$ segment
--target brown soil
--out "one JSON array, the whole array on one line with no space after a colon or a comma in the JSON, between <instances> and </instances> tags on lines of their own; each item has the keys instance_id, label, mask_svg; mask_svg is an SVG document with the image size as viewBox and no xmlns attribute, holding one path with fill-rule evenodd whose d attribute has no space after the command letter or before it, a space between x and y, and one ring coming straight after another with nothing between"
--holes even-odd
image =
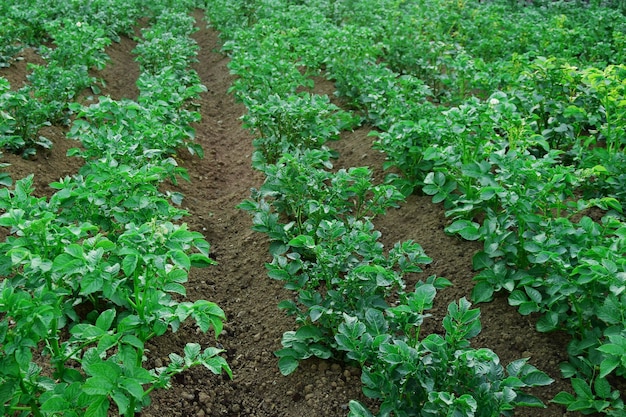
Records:
<instances>
[{"instance_id":1,"label":"brown soil","mask_svg":"<svg viewBox=\"0 0 626 417\"><path fill-rule=\"evenodd\" d=\"M292 296L281 284L267 277L263 263L270 261L266 236L252 232L250 216L235 206L250 196L250 189L261 185L263 176L251 168L252 135L242 128L240 117L246 110L226 92L233 80L227 67L228 59L219 53L219 37L212 29L207 29L198 12L198 24L202 29L193 35L200 47L199 62L195 67L208 90L201 98L202 121L197 125L197 139L205 150L205 159L199 159L181 151L180 162L189 172L192 182L180 184L177 190L185 194L183 205L191 214L186 220L192 229L203 233L212 246L212 252L219 265L200 270L193 270L187 287L189 300L204 299L214 301L226 311L228 321L217 343L212 336L200 333L190 324L151 342L147 367L162 366L170 352L181 353L186 342L198 342L205 346L222 346L235 378L217 376L202 367L192 369L173 381L172 388L152 393L152 404L140 414L146 417L194 416L305 417L324 417L347 416L347 403L352 399L368 402L361 393L360 370L341 363L316 360L305 361L295 373L285 378L279 373L273 352L279 348L283 332L294 329L294 322L277 308L278 302ZM433 261L422 278L433 274L449 278L455 285L439 293L427 331L441 331L440 323L449 302L470 296L472 285L471 257L481 245L446 235L443 230L446 220L442 207L432 204L429 197L411 196L403 205L375 221L387 248L397 241L412 239L420 243ZM556 380L553 385L533 392L549 406L545 409L518 409L515 416L579 416L547 402L560 390L571 390L568 381L561 379L558 364L566 358L567 338L559 334L542 334L535 331L532 318L520 316L502 296L491 303L481 305L483 332L473 340L473 347L486 347L494 350L505 364L521 357L531 357L530 362ZM51 195L49 183L76 172L81 164L79 159L65 157L66 150L78 144L65 138L66 127L49 127L43 134L54 142L52 150L41 150L31 161L6 153L1 160L11 164L8 170L16 180L33 172L38 195ZM138 68L131 52L135 42L126 38L107 49L112 61L100 75L107 83L102 93L117 99L136 97ZM371 140L366 127L343 135L333 146L341 154L336 167L369 166L379 179L384 175L381 169L384 156L371 148ZM0 72L15 86L24 81L26 72L25 62L38 59L31 51L25 51L23 60ZM316 79L315 92L332 95L334 87L324 79Z\"/></svg>"}]
</instances>

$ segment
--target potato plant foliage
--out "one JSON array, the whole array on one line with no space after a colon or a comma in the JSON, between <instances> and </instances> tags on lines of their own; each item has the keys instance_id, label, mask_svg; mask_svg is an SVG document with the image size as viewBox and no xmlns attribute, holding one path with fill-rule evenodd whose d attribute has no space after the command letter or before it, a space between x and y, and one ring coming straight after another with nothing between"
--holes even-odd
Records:
<instances>
[{"instance_id":1,"label":"potato plant foliage","mask_svg":"<svg viewBox=\"0 0 626 417\"><path fill-rule=\"evenodd\" d=\"M451 282L439 277L427 277L410 292L404 285L404 274L420 273L420 265L430 261L416 242L402 242L384 251L370 219L402 201L402 196L418 191L433 196L433 202L443 204L450 219L446 232L486 243L474 260L477 284L472 296L475 302L489 302L495 291L510 290L510 301L522 314L539 313L538 331L566 330L572 337L569 362L562 365L565 377L572 377L574 394L562 393L552 400L570 410L620 416L625 407L619 392L609 382L611 375L622 376L623 307L610 314L609 309L623 304L622 191L618 185L623 166L622 108L624 19L620 5L587 5L559 2L535 2L529 5L511 2L383 1L333 2L223 1L207 11L210 23L222 33L223 51L231 57L230 69L237 77L230 91L249 109L243 121L256 134L253 166L267 176L264 184L239 206L253 215L254 230L268 234L273 260L267 266L269 277L283 281L295 294L278 305L296 318L299 328L284 334L283 349L276 352L282 373L294 372L300 360L310 357L344 359L362 365L365 394L381 401L376 415L512 415L515 406L542 406L523 389L551 383L551 379L522 358L504 367L490 350L472 348L468 341L479 332L478 312L464 299L452 304L444 321L445 335L420 335L419 329L434 296ZM332 80L356 122L374 126L375 147L387 155L386 167L395 169L383 185L373 185L365 167L332 170L333 153L324 146L327 134L351 127L335 117L316 120L313 142L311 124L303 123L312 103L302 91L309 91L314 75ZM350 416L372 416L363 404L351 403Z\"/></svg>"},{"instance_id":2,"label":"potato plant foliage","mask_svg":"<svg viewBox=\"0 0 626 417\"><path fill-rule=\"evenodd\" d=\"M193 366L203 366L215 373L233 375L219 348L188 342L181 353L171 353L165 366L147 370L147 342L170 331L175 333L186 320L193 320L200 331L219 337L226 318L223 309L209 300L186 301L186 284L191 267L208 267L215 263L209 256L210 246L202 234L190 230L181 221L187 213L179 207L183 195L162 191L162 182L190 179L173 157L180 146L202 156L202 149L193 141L194 131L190 124L199 120L194 101L205 88L190 66L198 50L189 36L195 29L189 12L200 4L189 1L174 5L161 2L30 2L27 9L17 2L5 18L17 25L15 32L25 36L12 39L14 47L38 46L48 65L33 66L28 85L14 92L3 78L0 87L2 145L6 150L31 154L37 146L49 146L45 138L34 139L41 125L72 121L68 137L80 141L80 147L68 152L87 160L78 173L49 185L56 191L50 198L34 197L33 175L14 182L3 176L0 192L0 223L10 234L0 245L0 342L0 409L3 415L26 416L108 416L114 406L119 415L132 416L149 404L152 390L169 387L172 377ZM73 101L77 93L89 86L97 94L97 82L88 71L106 66L105 47L122 34L130 35L138 17L147 17L148 25L143 31L135 51L141 68L139 101L100 98L87 107ZM55 48L40 45L51 40Z\"/></svg>"},{"instance_id":3,"label":"potato plant foliage","mask_svg":"<svg viewBox=\"0 0 626 417\"><path fill-rule=\"evenodd\" d=\"M464 298L450 304L442 322L444 334L421 334L437 293L453 283L444 277L421 277L422 266L432 261L416 241L404 241L385 249L372 220L414 193L424 193L446 209L447 233L484 244L473 260L476 284L471 295L473 303L489 302L501 290L522 315L535 315L538 332L563 331L571 337L562 371L573 387L550 400L568 411L622 417L626 410L617 385L626 375L626 227L624 221L626 166L626 16L623 2L424 0L269 0L56 2L8 0L0 5L0 66L8 66L23 47L37 47L46 65L31 65L27 84L16 89L0 77L0 143L3 150L28 156L52 143L39 133L46 124L71 124L69 137L82 143L69 153L87 161L79 173L50 185L57 191L50 199L33 197L32 177L15 180L0 176L0 224L11 232L0 246L0 346L0 407L9 415L107 415L112 402L123 415L133 415L147 405L152 389L167 387L172 376L194 365L231 374L218 349L191 343L164 368L144 369L145 342L193 318L201 331L220 333L225 313L211 301L183 302L189 268L211 265L208 242L180 222L186 213L176 206L183 196L159 191L163 180L189 179L172 157L181 146L202 157L192 125L199 120L195 100L205 89L190 64L197 60L190 9L205 8L209 24L218 30L235 79L230 92L248 108L242 123L255 134L252 166L266 175L264 184L239 206L253 217L253 229L268 235L272 259L266 266L269 277L283 282L293 295L278 306L296 319L297 328L285 333L276 360L283 375L295 372L301 360L311 357L340 359L361 367L364 394L378 402L375 411L353 400L348 416L510 416L518 406L544 406L525 389L551 384L551 379L523 358L506 365L489 349L472 347L469 341L480 332L480 312ZM87 107L73 101L86 87L98 96L100 81L92 75L107 65L106 47L132 31L140 16L150 22L137 37L136 57L141 70L138 101L99 97ZM333 169L334 153L325 145L345 131L364 124L372 127L375 148L386 155L385 168L394 168L383 184L374 184L369 167ZM333 81L344 108L310 91L319 75ZM36 352L49 361L50 373L32 360ZM420 279L414 288L406 288L405 280L411 273Z\"/></svg>"},{"instance_id":4,"label":"potato plant foliage","mask_svg":"<svg viewBox=\"0 0 626 417\"><path fill-rule=\"evenodd\" d=\"M368 219L380 212L356 213L355 182L340 182L345 172L330 173L332 154L309 139L310 131L291 106L317 75L330 79L352 112L374 128L375 146L388 157L384 167L395 169L384 185L396 187L383 200L374 197L379 186L370 186L371 199L383 209L401 201L396 194L425 193L446 209L448 233L485 243L472 262L477 273L473 302L489 302L497 291L509 291L509 301L522 315L538 314L537 331L564 331L572 337L561 372L572 381L572 392L560 392L552 401L572 411L620 416L624 414L624 397L613 384L626 374L625 328L626 266L624 255L624 108L626 19L622 2L577 2L375 1L235 2L224 0L208 12L211 23L223 33L223 50L231 56L231 69L238 77L231 90L248 107L247 124L258 134L256 168L266 173L266 182L242 207L254 215L254 230L269 234L273 259L268 274L296 292L294 299L280 303L303 327L285 335L279 361L283 372L293 372L297 360L313 355L321 357L338 356L338 350L363 364L365 393L382 401L380 415L489 415L509 414L516 401L505 384L491 382L492 398L463 392L463 380L500 378L502 370L475 367L481 360L496 366L497 360L482 350L456 353L459 389L440 393L434 382L418 389L437 370L436 353L456 351L454 342L432 336L412 339L410 330L396 342L397 329L387 336L377 333L381 327L395 330L390 294L403 305L411 298L401 285L404 270L381 253ZM267 158L267 140L275 128L283 137L300 138L301 149L294 150L294 139L271 151L284 159ZM406 241L406 258L419 270L420 251ZM257 114L278 97L286 103L283 107ZM352 403L351 416L371 415L362 405ZM518 378L526 363L517 362L506 369ZM317 131L341 129L341 124L328 118L328 128ZM428 357L424 368L411 368ZM548 383L548 379L531 377L530 381ZM505 406L494 398L511 400ZM360 352L371 344L373 352ZM309 110L303 102L302 117Z\"/></svg>"}]
</instances>

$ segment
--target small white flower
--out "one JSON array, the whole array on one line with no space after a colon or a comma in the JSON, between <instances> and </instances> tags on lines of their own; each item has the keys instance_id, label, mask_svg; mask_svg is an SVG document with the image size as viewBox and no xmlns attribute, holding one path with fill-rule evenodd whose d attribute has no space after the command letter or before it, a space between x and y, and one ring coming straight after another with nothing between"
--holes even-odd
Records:
<instances>
[{"instance_id":1,"label":"small white flower","mask_svg":"<svg viewBox=\"0 0 626 417\"><path fill-rule=\"evenodd\" d=\"M490 105L494 105L494 106L500 103L500 101L496 98L491 98L489 101Z\"/></svg>"},{"instance_id":2,"label":"small white flower","mask_svg":"<svg viewBox=\"0 0 626 417\"><path fill-rule=\"evenodd\" d=\"M82 22L78 21L77 23L76 21L76 26L80 28L82 26Z\"/></svg>"}]
</instances>

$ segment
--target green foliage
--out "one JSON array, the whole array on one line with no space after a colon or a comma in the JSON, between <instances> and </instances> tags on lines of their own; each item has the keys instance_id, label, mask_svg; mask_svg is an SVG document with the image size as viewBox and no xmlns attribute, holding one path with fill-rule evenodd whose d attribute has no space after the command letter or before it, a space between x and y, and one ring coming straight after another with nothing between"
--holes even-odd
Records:
<instances>
[{"instance_id":1,"label":"green foliage","mask_svg":"<svg viewBox=\"0 0 626 417\"><path fill-rule=\"evenodd\" d=\"M358 119L331 103L327 96L313 95L306 93L288 96L283 98L275 94L271 94L262 102L248 104L248 113L243 117L244 127L255 131L257 138L253 141L256 151L253 157L254 165L260 168L265 164L274 164L284 153L290 153L299 148L314 149L321 148L327 141L338 139L341 131L357 126Z\"/></svg>"},{"instance_id":2,"label":"green foliage","mask_svg":"<svg viewBox=\"0 0 626 417\"><path fill-rule=\"evenodd\" d=\"M214 26L223 31L224 50L231 55L231 69L238 77L230 91L248 107L243 120L255 133L256 155L252 162L267 177L261 188L239 206L253 215L253 230L268 234L273 262L267 264L268 276L283 282L295 295L278 306L295 317L298 328L283 335L282 348L276 352L278 365L283 374L296 372L299 361L308 358L342 358L364 366L364 393L381 401L380 415L510 415L517 405L542 406L538 400L523 393L522 388L551 384L551 379L524 361L515 361L506 371L491 350L470 348L468 340L480 331L477 310L470 310L466 300L450 307L449 316L444 321L447 337L432 335L420 338L420 327L437 291L451 284L444 278L430 277L411 292L405 290L404 275L422 272L420 266L431 261L416 242L401 242L385 251L370 219L401 201L402 196L421 186L449 208L459 207L458 221L466 221L467 232L478 240L480 224L463 218L462 206L475 216L484 200L498 209L496 181L492 179L491 165L479 159L509 146L521 153L544 149L544 140L525 141L524 134L533 131L504 92L495 93L488 101L455 97L492 84L487 71L473 78L474 67L485 68L484 61L474 61L462 47L453 47L454 53L436 52L426 60L432 80L386 61L390 49L388 32L394 32L398 22L409 22L411 7L403 2L330 3L317 1L307 5L287 5L276 1L274 14L267 14L266 2L258 2L253 16L243 6L224 0L207 12ZM379 129L377 148L394 154L386 167L396 166L407 178L389 177L393 185L372 185L369 169L361 167L331 171L333 154L323 144L341 129L327 114L325 97L322 106L310 106L315 96L298 92L310 88L309 75L325 68L327 77L335 82L339 95ZM458 102L458 106L444 112L426 100ZM350 403L351 415L373 415L361 403ZM453 30L460 15L440 24ZM430 45L448 52L449 45L442 41ZM398 59L406 50L395 44ZM455 182L455 176L468 174L466 180Z\"/></svg>"},{"instance_id":3,"label":"green foliage","mask_svg":"<svg viewBox=\"0 0 626 417\"><path fill-rule=\"evenodd\" d=\"M181 204L182 194L163 190L163 182L190 178L171 156L183 143L190 151L201 154L202 149L192 141L194 132L190 124L199 120L194 101L206 90L189 67L191 55L177 69L167 65L153 72L143 72L139 83L141 95L137 102L102 98L98 104L86 108L71 102L86 86L96 90L89 69L102 69L107 59L104 50L119 29L129 33L136 19L146 10L136 2L58 2L49 7L34 1L28 10L17 5L10 10L14 18L32 17L31 27L37 26L50 35L55 48L40 47L48 62L46 66L32 66L28 85L14 92L3 78L0 87L2 109L0 130L3 146L29 154L34 147L32 138L44 124L69 121L70 111L77 113L69 134L83 142L80 150L70 151L88 160L78 174L50 184L56 192L49 198L34 197L33 176L16 181L13 187L0 189L0 225L8 230L8 237L0 245L0 338L0 408L2 415L71 416L107 416L113 406L120 415L133 416L149 403L152 390L169 387L172 377L193 366L203 366L215 374L233 374L218 348L188 343L181 354L171 353L165 367L146 370L147 342L169 331L176 332L186 320L193 320L201 333L212 332L217 339L222 330L226 313L214 303L206 300L186 301L185 285L191 268L214 265L209 255L210 246L201 233L191 231L180 221L187 212L171 204ZM162 21L176 27L175 10L161 4ZM173 27L177 44L184 45L189 32ZM152 61L165 62L151 46L141 49ZM2 184L10 187L10 177L0 176ZM127 14L119 16L112 8Z\"/></svg>"},{"instance_id":4,"label":"green foliage","mask_svg":"<svg viewBox=\"0 0 626 417\"><path fill-rule=\"evenodd\" d=\"M337 337L341 347L364 366L362 376L364 392L368 397L383 400L377 415L428 416L451 415L487 416L502 415L512 415L512 410L519 405L541 407L542 403L536 398L522 392L523 388L548 385L553 381L547 375L528 364L526 358L515 361L505 368L500 364L497 355L488 349L472 349L468 340L480 333L479 310L470 308L470 304L465 298L449 305L447 316L442 320L446 335L431 334L420 340L417 337L425 311L431 307L436 293L434 286L425 284L417 287L410 304L392 308L388 325L382 313L370 311L363 320L347 316ZM413 323L416 327L415 336L397 337L384 332L406 313L420 318ZM362 404L352 403L350 416L373 416Z\"/></svg>"},{"instance_id":5,"label":"green foliage","mask_svg":"<svg viewBox=\"0 0 626 417\"><path fill-rule=\"evenodd\" d=\"M184 285L190 266L206 266L214 263L208 256L209 246L200 233L188 231L185 225L177 226L167 221L151 220L139 226L129 222L123 230L112 231L103 236L98 227L79 219L81 213L64 212L62 198L49 200L32 197L32 176L16 182L15 190L3 189L2 204L5 213L0 218L0 224L10 229L12 234L0 247L4 279L1 285L1 306L3 313L18 325L7 327L2 333L4 349L2 381L12 388L2 403L10 409L20 404L28 404L45 412L56 410L56 402L48 403L47 397L68 396L70 383L83 393L70 408L78 412L91 402L90 407L108 408L108 395L130 416L140 404L145 405L151 388L144 393L142 385L165 386L172 374L181 372L192 364L174 365L165 373L151 377L142 367L146 341L165 332L169 328L175 332L184 320L191 316L203 332L213 329L218 336L225 318L223 311L213 303L202 300L193 303L175 301L174 297L185 296ZM33 352L42 341L54 368L56 383L42 374L32 362ZM209 363L216 372L230 371L221 358L214 358L220 351L208 351L200 360L196 355L192 363ZM85 317L76 307L85 303L91 304L92 312ZM70 366L70 361L81 362L84 375ZM25 385L21 378L29 368L31 382Z\"/></svg>"},{"instance_id":6,"label":"green foliage","mask_svg":"<svg viewBox=\"0 0 626 417\"><path fill-rule=\"evenodd\" d=\"M281 157L276 164L263 166L266 177L264 184L253 196L256 201L271 199L277 213L283 213L294 222L296 227L293 233L307 233L316 229L321 220L338 218L346 220L349 216L357 219L370 218L384 213L387 208L394 207L404 198L392 185L372 185L371 171L366 167L354 167L347 170L343 169L333 172L329 170L332 166L330 162L330 152L324 148L320 150L314 149L307 149L294 155L286 154ZM262 207L249 201L245 207L254 213Z\"/></svg>"},{"instance_id":7,"label":"green foliage","mask_svg":"<svg viewBox=\"0 0 626 417\"><path fill-rule=\"evenodd\" d=\"M38 135L40 129L44 126L50 125L48 118L50 107L32 96L31 88L26 86L16 91L10 90L8 82L4 78L0 88L0 127L0 147L15 153L21 152L24 157L35 154L37 145L48 149L52 144L47 138Z\"/></svg>"},{"instance_id":8,"label":"green foliage","mask_svg":"<svg viewBox=\"0 0 626 417\"><path fill-rule=\"evenodd\" d=\"M159 15L155 24L141 31L142 37L141 41L134 50L141 68L143 72L150 74L158 73L166 66L179 70L187 68L195 59L198 49L196 42L189 36L196 30L193 17L183 12L165 11Z\"/></svg>"}]
</instances>

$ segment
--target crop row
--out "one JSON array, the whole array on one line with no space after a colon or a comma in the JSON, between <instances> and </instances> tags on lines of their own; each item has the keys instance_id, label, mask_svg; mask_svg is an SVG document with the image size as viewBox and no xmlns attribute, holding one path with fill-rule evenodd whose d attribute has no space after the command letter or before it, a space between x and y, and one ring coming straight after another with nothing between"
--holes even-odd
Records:
<instances>
[{"instance_id":1,"label":"crop row","mask_svg":"<svg viewBox=\"0 0 626 417\"><path fill-rule=\"evenodd\" d=\"M209 257L210 245L200 233L191 231L180 220L188 213L177 207L183 195L159 191L163 182L189 178L172 157L182 146L201 155L201 148L193 140L194 131L190 124L200 119L193 102L205 88L189 65L196 59L197 47L189 36L194 30L194 19L188 15L195 2L179 2L173 7L156 2L132 9L132 16L148 16L149 24L142 32L135 52L142 72L137 82L140 92L137 101L127 99L116 101L104 96L88 107L72 102L68 96L62 107L74 118L68 136L81 142L81 146L68 153L86 159L79 173L49 185L57 191L49 198L34 196L32 175L0 190L0 224L10 232L0 248L0 342L0 409L3 415L68 416L107 416L110 411L131 417L149 403L152 390L169 386L170 378L192 366L201 365L216 373L232 374L219 349L212 346L202 350L199 343L187 343L182 355L171 353L168 365L146 370L146 342L169 331L176 331L190 317L201 331L220 335L225 314L215 303L205 300L183 301L190 267L207 267L215 263ZM46 27L71 28L79 34L103 34L105 30L98 18L119 6L116 2L97 3L101 13L66 15ZM50 50L48 67L62 67L60 34L53 37L59 47ZM79 64L88 68L104 66L104 60ZM72 55L83 58L90 55L75 49Z\"/></svg>"},{"instance_id":2,"label":"crop row","mask_svg":"<svg viewBox=\"0 0 626 417\"><path fill-rule=\"evenodd\" d=\"M626 377L626 296L625 227L623 219L624 142L626 67L608 56L597 57L596 30L582 24L570 32L589 41L562 40L558 45L564 52L542 49L553 56L542 57L535 51L525 51L523 55L504 55L499 60L480 54L468 56L466 66L471 69L479 61L488 75L500 70L497 85L485 85L480 75L468 81L461 69L445 64L435 67L451 83L442 94L436 85L413 67L395 62L388 49L380 51L375 64L370 57L345 52L327 64L328 77L340 80L339 90L378 127L376 147L388 155L387 167L394 166L404 175L389 179L405 191L417 190L433 196L434 203L443 203L451 223L446 230L468 239L484 241L484 249L475 255L473 263L478 273L472 297L476 302L490 301L494 291L509 290L509 302L525 315L538 313L537 330L544 332L563 330L573 337L568 346L569 362L560 365L564 376L571 379L574 394L561 392L552 401L567 406L567 410L621 415L625 410L616 378ZM556 5L545 6L554 9L538 25L555 19L613 17L611 39L604 47L619 57L624 16L607 9ZM398 24L389 39L383 38L380 43L391 44L398 31L407 34L415 24L428 24L416 11L407 27ZM456 43L466 24L459 23L447 45L470 51L472 45ZM489 14L490 8L480 6L456 11L467 18L478 12ZM578 51L573 57L570 51L573 42ZM489 57L495 65L483 66Z\"/></svg>"},{"instance_id":3,"label":"crop row","mask_svg":"<svg viewBox=\"0 0 626 417\"><path fill-rule=\"evenodd\" d=\"M360 116L374 127L375 147L387 154L386 166L401 174L389 175L387 181L403 193L422 192L433 196L434 203L442 203L451 222L445 231L472 240L482 240L485 248L474 256L477 284L472 295L474 302L490 301L495 291L509 290L509 302L523 314L539 313L538 331L563 330L571 335L568 362L561 365L564 377L571 378L574 394L562 392L553 401L575 411L621 415L624 411L623 399L612 383L626 375L626 293L625 230L623 220L625 156L624 146L626 68L622 63L626 20L620 11L601 6L547 2L528 7L502 2L337 2L313 1L297 5L279 2L250 1L241 5L226 1L211 12L211 20L223 34L224 50L232 56L231 69L238 77L231 89L249 110L243 121L258 134L254 164L269 177L257 195L255 228L269 233L272 240L306 249L307 262L321 257L316 251L325 233L317 232L318 223L301 230L302 219L341 215L346 224L346 211L325 206L330 199L318 191L333 179L299 167L329 167L329 154L322 145L356 120L329 105L327 100L302 93L312 86L311 76L321 74L334 81L338 92ZM281 261L283 246L274 245L275 264L283 264L297 275L310 275L301 263L303 249ZM340 200L365 203L358 193L327 190ZM317 294L304 304L310 321L317 322ZM318 155L295 151L300 145L317 148ZM287 234L277 231L279 219L287 219ZM260 215L272 208L288 216ZM345 276L343 263L333 279ZM325 281L322 293L333 294ZM312 240L297 237L304 231Z\"/></svg>"},{"instance_id":4,"label":"crop row","mask_svg":"<svg viewBox=\"0 0 626 417\"><path fill-rule=\"evenodd\" d=\"M452 284L446 279L433 276L418 282L414 290L406 289L405 275L422 272L421 266L432 261L414 241L399 242L387 251L379 241L380 235L371 220L405 199L399 188L392 184L374 185L368 167L333 170L332 161L336 156L325 144L338 138L340 131L359 125L365 116L347 112L330 103L329 98L307 92L313 84L310 78L334 57L339 60L370 47L360 39L348 38L349 26L341 28L323 13L340 10L343 2L312 2L303 6L281 3L247 2L222 2L208 10L209 21L221 32L232 72L238 76L230 91L248 107L243 123L255 133L253 166L265 174L264 184L239 206L253 215L253 229L269 236L272 261L266 265L269 277L282 281L295 295L278 306L295 317L298 328L283 335L283 348L275 353L282 374L294 373L300 360L312 357L342 359L361 365L364 394L381 402L376 415L474 415L478 416L511 415L516 406L543 406L539 400L524 393L523 388L548 384L553 381L522 358L504 367L492 350L471 348L469 340L480 332L479 312L465 298L451 304L443 321L445 334L420 335L420 329L438 291ZM364 405L354 401L350 404L350 416L373 416ZM367 65L352 71L353 75L367 77ZM418 78L407 79L406 87L420 85ZM383 112L394 108L383 107L379 101L371 100ZM371 77L368 86L380 80Z\"/></svg>"},{"instance_id":5,"label":"crop row","mask_svg":"<svg viewBox=\"0 0 626 417\"><path fill-rule=\"evenodd\" d=\"M0 84L0 104L2 111L0 122L0 145L4 149L27 156L34 154L37 147L51 147L50 141L38 133L41 127L52 124L69 124L71 112L68 107L84 89L90 88L95 93L99 92L99 80L90 74L90 69L103 69L108 59L104 49L114 40L119 40L119 34L131 34L132 24L138 17L142 7L131 2L121 4L105 3L89 7L71 2L56 2L50 5L43 2L6 2L1 6L7 11L3 15L3 32L0 41L0 50L10 50L16 53L27 47L36 48L46 65L28 63L29 72L26 85L12 90L4 78ZM7 67L11 62L11 56L4 56L0 60ZM123 19L119 12L129 12Z\"/></svg>"}]
</instances>

